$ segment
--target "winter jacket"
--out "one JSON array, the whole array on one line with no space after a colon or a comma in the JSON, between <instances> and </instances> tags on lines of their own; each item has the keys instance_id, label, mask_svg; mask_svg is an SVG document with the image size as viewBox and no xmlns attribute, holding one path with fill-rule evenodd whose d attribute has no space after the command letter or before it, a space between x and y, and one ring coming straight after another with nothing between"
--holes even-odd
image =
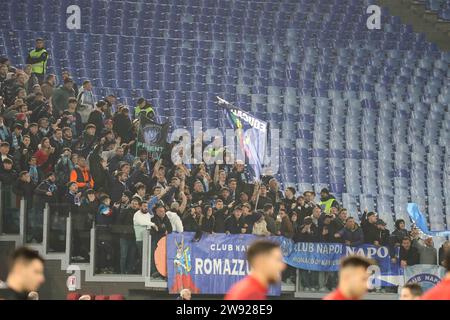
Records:
<instances>
[{"instance_id":1,"label":"winter jacket","mask_svg":"<svg viewBox=\"0 0 450 320\"><path fill-rule=\"evenodd\" d=\"M162 218L155 214L151 220L156 226L157 226L158 230L152 230L152 237L155 237L155 241L157 241L168 233L172 233L172 226L170 221L167 215L166 215Z\"/></svg>"},{"instance_id":2,"label":"winter jacket","mask_svg":"<svg viewBox=\"0 0 450 320\"><path fill-rule=\"evenodd\" d=\"M28 201L31 201L34 193L34 189L36 188L36 184L33 181L29 182L25 182L19 179L17 179L13 186L13 192L20 197L24 197L23 198Z\"/></svg>"},{"instance_id":3,"label":"winter jacket","mask_svg":"<svg viewBox=\"0 0 450 320\"><path fill-rule=\"evenodd\" d=\"M108 226L112 224L113 222L114 217L113 216L113 212L112 208L109 207L102 203L99 207L96 217L96 225Z\"/></svg>"},{"instance_id":4,"label":"winter jacket","mask_svg":"<svg viewBox=\"0 0 450 320\"><path fill-rule=\"evenodd\" d=\"M254 223L253 226L252 234L260 236L270 236L271 233L267 230L267 224L265 220L263 219L259 221Z\"/></svg>"},{"instance_id":5,"label":"winter jacket","mask_svg":"<svg viewBox=\"0 0 450 320\"><path fill-rule=\"evenodd\" d=\"M370 223L366 220L363 220L361 224L363 232L364 238L364 242L368 244L374 244L375 241L378 241L379 235L379 230L375 224Z\"/></svg>"},{"instance_id":6,"label":"winter jacket","mask_svg":"<svg viewBox=\"0 0 450 320\"><path fill-rule=\"evenodd\" d=\"M208 233L212 233L214 229L215 219L213 215L209 217L210 218L204 217L202 220L201 230Z\"/></svg>"},{"instance_id":7,"label":"winter jacket","mask_svg":"<svg viewBox=\"0 0 450 320\"><path fill-rule=\"evenodd\" d=\"M104 127L104 117L102 112L96 109L91 112L87 121L88 123L93 124L96 126L96 133L97 137L100 137L103 129Z\"/></svg>"},{"instance_id":8,"label":"winter jacket","mask_svg":"<svg viewBox=\"0 0 450 320\"><path fill-rule=\"evenodd\" d=\"M52 101L53 109L59 114L63 112L67 107L69 98L74 97L75 97L75 93L73 89L68 90L63 86L61 86L53 91Z\"/></svg>"},{"instance_id":9,"label":"winter jacket","mask_svg":"<svg viewBox=\"0 0 450 320\"><path fill-rule=\"evenodd\" d=\"M240 234L242 233L241 229L244 228L244 221L242 215L238 220L234 215L230 215L225 221L225 231L230 233L231 234Z\"/></svg>"},{"instance_id":10,"label":"winter jacket","mask_svg":"<svg viewBox=\"0 0 450 320\"><path fill-rule=\"evenodd\" d=\"M357 225L355 225L355 229L351 230L345 227L341 230L338 232L344 242L346 241L350 241L350 245L352 246L356 246L360 245L364 243L364 236L361 228Z\"/></svg>"},{"instance_id":11,"label":"winter jacket","mask_svg":"<svg viewBox=\"0 0 450 320\"><path fill-rule=\"evenodd\" d=\"M183 221L184 231L191 232L196 232L200 230L201 228L201 221L202 220L198 219L191 214L189 212L183 219Z\"/></svg>"},{"instance_id":12,"label":"winter jacket","mask_svg":"<svg viewBox=\"0 0 450 320\"><path fill-rule=\"evenodd\" d=\"M412 246L411 246L409 250L406 250L402 247L400 247L399 258L400 261L406 261L407 265L408 266L412 266L420 263L420 259L419 252L416 247Z\"/></svg>"},{"instance_id":13,"label":"winter jacket","mask_svg":"<svg viewBox=\"0 0 450 320\"><path fill-rule=\"evenodd\" d=\"M294 241L297 242L317 242L319 238L318 229L318 228L313 222L311 225L310 223L310 228L309 232L302 232L302 231L306 225L304 224L300 225L296 231L295 235L294 236Z\"/></svg>"},{"instance_id":14,"label":"winter jacket","mask_svg":"<svg viewBox=\"0 0 450 320\"><path fill-rule=\"evenodd\" d=\"M126 183L120 182L117 178L113 180L111 187L111 192L110 194L112 203L118 202L121 199L123 192L127 190L127 188Z\"/></svg>"},{"instance_id":15,"label":"winter jacket","mask_svg":"<svg viewBox=\"0 0 450 320\"><path fill-rule=\"evenodd\" d=\"M0 168L0 182L1 182L5 185L13 185L15 182L18 176L16 170L12 169L10 170L6 170L2 168Z\"/></svg>"},{"instance_id":16,"label":"winter jacket","mask_svg":"<svg viewBox=\"0 0 450 320\"><path fill-rule=\"evenodd\" d=\"M225 231L225 221L228 216L228 210L225 208L223 208L219 210L215 209L214 210L215 221L214 232L219 233L224 233Z\"/></svg>"},{"instance_id":17,"label":"winter jacket","mask_svg":"<svg viewBox=\"0 0 450 320\"><path fill-rule=\"evenodd\" d=\"M172 232L182 233L184 230L183 224L181 219L176 212L168 211L167 210L166 214L170 221L172 226Z\"/></svg>"},{"instance_id":18,"label":"winter jacket","mask_svg":"<svg viewBox=\"0 0 450 320\"><path fill-rule=\"evenodd\" d=\"M136 240L134 228L134 216L137 211L129 207L129 208L122 209L118 210L118 213L113 227L113 231L119 234L120 238L128 239L134 241Z\"/></svg>"}]
</instances>

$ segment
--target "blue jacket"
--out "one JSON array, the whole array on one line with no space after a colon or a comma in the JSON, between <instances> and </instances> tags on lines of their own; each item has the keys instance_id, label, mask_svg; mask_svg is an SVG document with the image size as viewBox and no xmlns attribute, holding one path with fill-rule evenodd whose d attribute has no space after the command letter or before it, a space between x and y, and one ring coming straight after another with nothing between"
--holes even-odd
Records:
<instances>
[{"instance_id":1,"label":"blue jacket","mask_svg":"<svg viewBox=\"0 0 450 320\"><path fill-rule=\"evenodd\" d=\"M355 229L351 230L345 227L338 232L340 234L343 241L350 241L350 242L352 246L356 246L360 245L364 243L364 239L362 230L357 224Z\"/></svg>"}]
</instances>

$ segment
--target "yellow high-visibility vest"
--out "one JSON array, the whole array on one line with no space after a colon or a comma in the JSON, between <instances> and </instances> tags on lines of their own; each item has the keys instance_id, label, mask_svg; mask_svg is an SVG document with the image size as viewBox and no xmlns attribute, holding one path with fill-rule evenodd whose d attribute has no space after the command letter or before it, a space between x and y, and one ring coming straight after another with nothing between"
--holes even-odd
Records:
<instances>
[{"instance_id":1,"label":"yellow high-visibility vest","mask_svg":"<svg viewBox=\"0 0 450 320\"><path fill-rule=\"evenodd\" d=\"M48 59L48 55L44 62L43 61L36 63L32 64L32 72L36 74L44 74L46 70L47 61ZM37 49L32 49L29 54L31 58L38 58L43 54L48 52L44 49L37 51L35 50Z\"/></svg>"},{"instance_id":2,"label":"yellow high-visibility vest","mask_svg":"<svg viewBox=\"0 0 450 320\"><path fill-rule=\"evenodd\" d=\"M332 198L325 201L321 201L320 200L319 205L325 213L330 213L331 208L333 203L335 200L336 199Z\"/></svg>"}]
</instances>

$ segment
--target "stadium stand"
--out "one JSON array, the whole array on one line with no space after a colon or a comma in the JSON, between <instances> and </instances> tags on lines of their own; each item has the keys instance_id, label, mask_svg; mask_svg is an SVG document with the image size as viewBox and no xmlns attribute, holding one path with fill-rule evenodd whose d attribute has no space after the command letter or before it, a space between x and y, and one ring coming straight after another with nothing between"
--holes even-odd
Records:
<instances>
[{"instance_id":1,"label":"stadium stand","mask_svg":"<svg viewBox=\"0 0 450 320\"><path fill-rule=\"evenodd\" d=\"M133 118L138 98L143 97L152 105L158 122L170 121L172 131L178 127L194 131L194 121L201 121L204 128L222 128L225 120L215 97L220 96L268 123L271 129L280 129L279 172L274 175L283 190L293 186L299 195L309 190L318 194L326 187L359 223L364 209L375 211L391 231L395 230L395 221L403 218L409 230L410 220L406 208L408 202L417 202L432 230L450 230L450 114L448 107L450 100L449 73L450 53L442 51L382 7L382 30L367 30L367 6L378 3L373 0L291 0L273 1L167 0L157 1L73 0L4 0L0 6L0 56L9 57L12 66L24 68L29 50L33 49L35 38L44 38L50 56L47 73L59 76L66 70L80 88L84 80L90 79L96 101L113 94L121 104L127 105ZM82 25L80 31L67 30L65 7L77 3L81 9ZM422 3L445 20L450 20L449 1L427 0Z\"/></svg>"}]
</instances>

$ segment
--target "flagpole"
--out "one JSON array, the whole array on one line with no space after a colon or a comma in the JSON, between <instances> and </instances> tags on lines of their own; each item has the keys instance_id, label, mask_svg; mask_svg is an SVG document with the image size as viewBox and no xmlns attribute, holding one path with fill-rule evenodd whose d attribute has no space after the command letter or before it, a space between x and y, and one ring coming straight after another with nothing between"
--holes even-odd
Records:
<instances>
[{"instance_id":1,"label":"flagpole","mask_svg":"<svg viewBox=\"0 0 450 320\"><path fill-rule=\"evenodd\" d=\"M260 189L262 181L259 175L257 178L256 176L256 183L258 184L258 188L255 203L255 207L254 209L256 210L259 200L260 194ZM224 99L218 96L216 96L219 105L224 105L234 107L233 105ZM265 161L267 142L267 129L266 131L266 135L265 140L266 138L266 142L264 145L263 158L263 162Z\"/></svg>"}]
</instances>

